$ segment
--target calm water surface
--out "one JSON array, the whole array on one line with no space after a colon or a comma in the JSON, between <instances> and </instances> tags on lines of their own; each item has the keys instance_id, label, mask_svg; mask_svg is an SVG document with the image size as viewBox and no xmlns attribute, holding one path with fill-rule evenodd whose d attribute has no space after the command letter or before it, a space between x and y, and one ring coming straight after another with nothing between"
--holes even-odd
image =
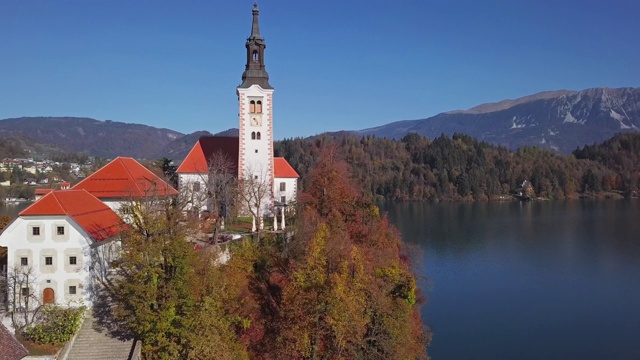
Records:
<instances>
[{"instance_id":1,"label":"calm water surface","mask_svg":"<svg viewBox=\"0 0 640 360\"><path fill-rule=\"evenodd\" d=\"M0 216L5 215L11 216L13 219L13 217L17 217L19 213L27 207L33 203L31 202L24 202L26 203L21 203L17 205L13 204L0 204Z\"/></svg>"},{"instance_id":2,"label":"calm water surface","mask_svg":"<svg viewBox=\"0 0 640 360\"><path fill-rule=\"evenodd\" d=\"M640 359L640 214L640 200L606 200L599 201L472 203L386 203L381 206L402 233L405 241L421 249L422 254L417 271L423 276L422 286L429 302L422 309L423 318L433 332L433 340L429 352L434 359Z\"/></svg>"}]
</instances>

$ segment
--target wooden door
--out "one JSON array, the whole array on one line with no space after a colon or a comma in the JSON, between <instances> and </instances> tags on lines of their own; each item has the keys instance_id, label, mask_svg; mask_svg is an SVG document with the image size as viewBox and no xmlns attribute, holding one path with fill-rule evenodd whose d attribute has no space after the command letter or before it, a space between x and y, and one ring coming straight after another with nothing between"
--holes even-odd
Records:
<instances>
[{"instance_id":1,"label":"wooden door","mask_svg":"<svg viewBox=\"0 0 640 360\"><path fill-rule=\"evenodd\" d=\"M50 288L45 288L43 292L43 303L46 304L53 304L55 303L55 299L54 290Z\"/></svg>"}]
</instances>

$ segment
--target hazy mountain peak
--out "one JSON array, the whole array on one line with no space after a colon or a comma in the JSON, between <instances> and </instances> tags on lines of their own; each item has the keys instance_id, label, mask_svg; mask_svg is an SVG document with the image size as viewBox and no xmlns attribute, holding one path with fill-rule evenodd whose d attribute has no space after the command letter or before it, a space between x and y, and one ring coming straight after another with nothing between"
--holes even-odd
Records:
<instances>
[{"instance_id":1,"label":"hazy mountain peak","mask_svg":"<svg viewBox=\"0 0 640 360\"><path fill-rule=\"evenodd\" d=\"M464 133L480 140L514 149L523 146L536 146L568 153L577 147L603 141L619 132L640 131L640 88L593 88L580 91L563 90L542 92L513 100L505 100L495 103L479 105L468 110L447 112L425 119L397 122L356 132L362 135L372 135L398 139L411 132L434 138L443 134L451 136L455 133Z\"/></svg>"},{"instance_id":2,"label":"hazy mountain peak","mask_svg":"<svg viewBox=\"0 0 640 360\"><path fill-rule=\"evenodd\" d=\"M506 99L498 102L481 104L466 110L457 110L446 112L446 114L456 114L460 113L465 114L477 114L488 113L507 109L520 104L531 102L539 100L544 100L577 93L576 91L562 90L557 90L555 91L545 91L515 99Z\"/></svg>"}]
</instances>

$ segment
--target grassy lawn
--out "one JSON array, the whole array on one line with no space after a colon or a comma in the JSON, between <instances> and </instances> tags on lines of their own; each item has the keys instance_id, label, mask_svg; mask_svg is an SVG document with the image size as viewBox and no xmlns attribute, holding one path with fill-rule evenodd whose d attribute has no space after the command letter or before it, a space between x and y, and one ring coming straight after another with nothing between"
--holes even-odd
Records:
<instances>
[{"instance_id":1,"label":"grassy lawn","mask_svg":"<svg viewBox=\"0 0 640 360\"><path fill-rule=\"evenodd\" d=\"M225 223L225 231L227 232L250 233L252 229L252 217L238 217L232 222Z\"/></svg>"}]
</instances>

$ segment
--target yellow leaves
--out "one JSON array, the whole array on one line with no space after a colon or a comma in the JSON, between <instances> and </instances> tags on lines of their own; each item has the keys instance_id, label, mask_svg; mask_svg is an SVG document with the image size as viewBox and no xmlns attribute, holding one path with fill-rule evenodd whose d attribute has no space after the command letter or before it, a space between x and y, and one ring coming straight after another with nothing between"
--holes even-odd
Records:
<instances>
[{"instance_id":1,"label":"yellow leaves","mask_svg":"<svg viewBox=\"0 0 640 360\"><path fill-rule=\"evenodd\" d=\"M367 298L366 285L367 282L364 276L362 263L359 251L354 245L350 255L351 259L342 263L338 272L332 274L330 280L330 293L328 297L328 304L327 308L326 321L336 339L338 348L342 349L350 343L354 343L365 331L368 319L365 317Z\"/></svg>"},{"instance_id":2,"label":"yellow leaves","mask_svg":"<svg viewBox=\"0 0 640 360\"><path fill-rule=\"evenodd\" d=\"M309 243L309 250L304 263L299 270L295 271L293 275L294 280L297 285L303 288L316 287L323 287L326 280L327 274L326 239L328 235L327 225L321 224L316 233Z\"/></svg>"},{"instance_id":3,"label":"yellow leaves","mask_svg":"<svg viewBox=\"0 0 640 360\"><path fill-rule=\"evenodd\" d=\"M389 284L390 289L388 294L394 298L399 298L405 300L410 305L414 305L416 302L416 284L415 277L407 271L396 266L390 266L388 267L376 269L376 276L382 279Z\"/></svg>"}]
</instances>

